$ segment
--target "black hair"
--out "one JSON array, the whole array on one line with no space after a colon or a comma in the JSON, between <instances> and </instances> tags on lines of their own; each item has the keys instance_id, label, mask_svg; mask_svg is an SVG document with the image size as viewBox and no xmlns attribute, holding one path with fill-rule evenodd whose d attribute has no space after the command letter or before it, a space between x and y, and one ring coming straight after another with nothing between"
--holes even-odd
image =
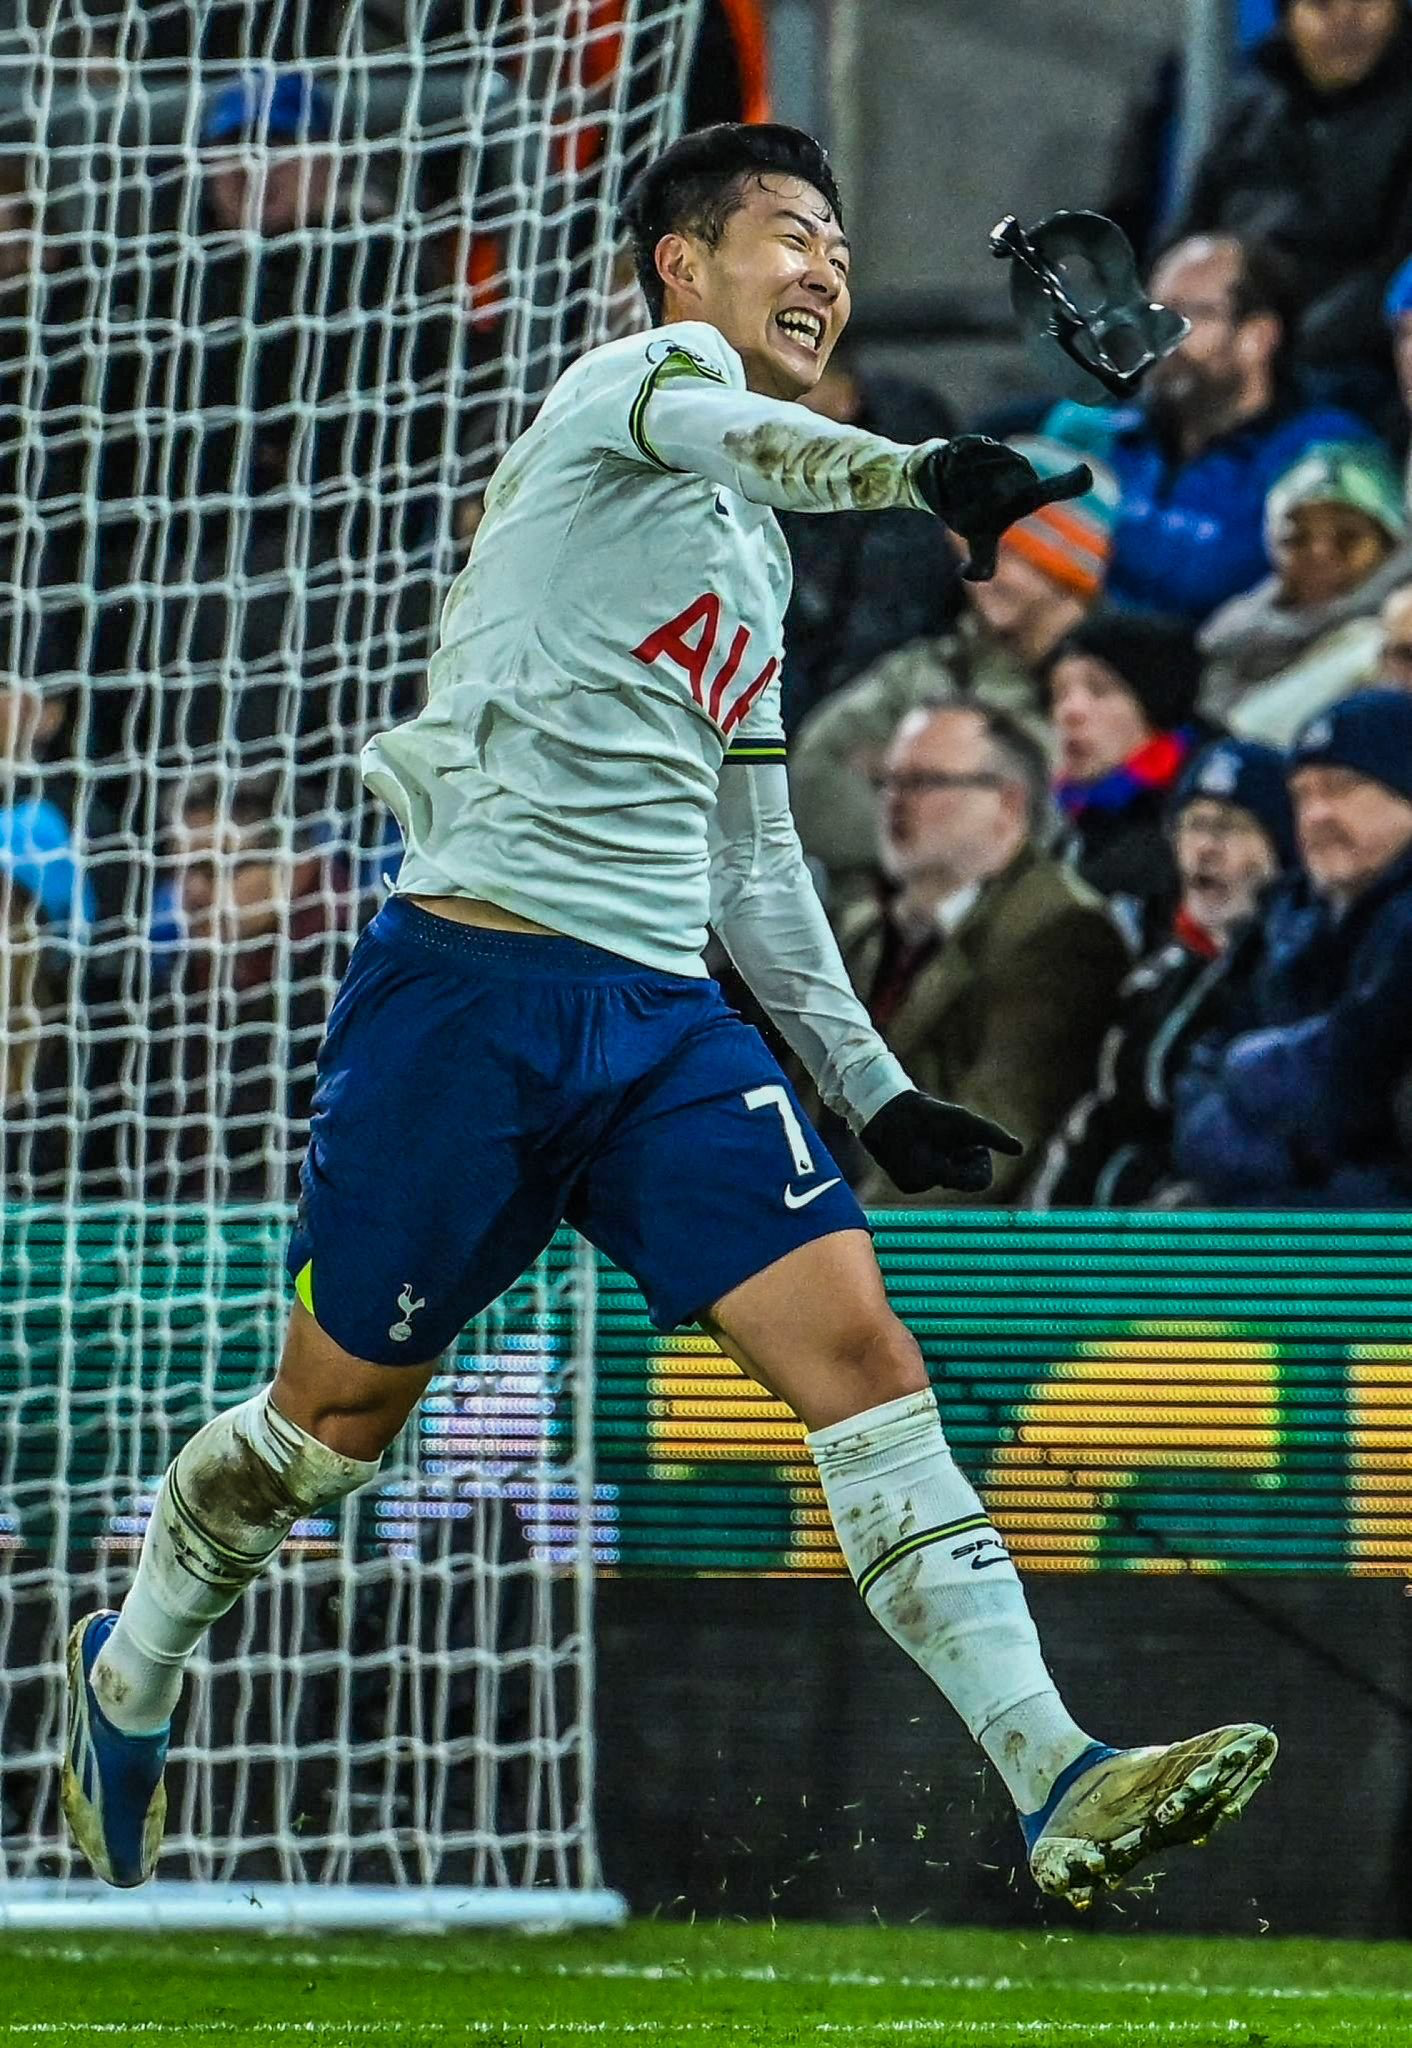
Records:
<instances>
[{"instance_id":1,"label":"black hair","mask_svg":"<svg viewBox=\"0 0 1412 2048\"><path fill-rule=\"evenodd\" d=\"M826 152L818 141L799 129L781 124L721 123L683 135L638 175L622 207L622 223L631 240L637 276L654 322L662 318L666 290L656 268L655 251L664 234L693 233L714 249L730 217L740 206L748 182L774 172L811 184L824 197L840 227L844 226L841 201Z\"/></svg>"}]
</instances>

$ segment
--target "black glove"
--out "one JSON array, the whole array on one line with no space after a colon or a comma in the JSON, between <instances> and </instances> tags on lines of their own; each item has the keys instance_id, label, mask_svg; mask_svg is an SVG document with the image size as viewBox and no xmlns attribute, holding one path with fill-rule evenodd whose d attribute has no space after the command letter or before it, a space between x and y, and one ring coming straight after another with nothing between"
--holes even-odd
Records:
<instances>
[{"instance_id":1,"label":"black glove","mask_svg":"<svg viewBox=\"0 0 1412 2048\"><path fill-rule=\"evenodd\" d=\"M928 455L919 467L915 480L917 489L932 512L966 540L970 553L960 572L967 580L987 580L995 574L999 538L1007 527L1045 505L1081 496L1093 485L1092 470L1083 463L1043 481L1024 456L988 436L966 435L954 438Z\"/></svg>"},{"instance_id":2,"label":"black glove","mask_svg":"<svg viewBox=\"0 0 1412 2048\"><path fill-rule=\"evenodd\" d=\"M1018 1157L1025 1150L1021 1141L1001 1126L970 1111L912 1089L893 1098L861 1130L860 1142L903 1194L918 1194L938 1186L969 1193L981 1192L990 1185L993 1176L992 1151Z\"/></svg>"}]
</instances>

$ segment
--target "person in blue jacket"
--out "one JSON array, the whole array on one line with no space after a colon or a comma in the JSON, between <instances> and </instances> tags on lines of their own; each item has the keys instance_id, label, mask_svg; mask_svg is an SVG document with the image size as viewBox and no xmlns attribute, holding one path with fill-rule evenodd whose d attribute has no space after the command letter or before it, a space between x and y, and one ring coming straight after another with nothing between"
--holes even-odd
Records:
<instances>
[{"instance_id":1,"label":"person in blue jacket","mask_svg":"<svg viewBox=\"0 0 1412 2048\"><path fill-rule=\"evenodd\" d=\"M1041 431L1112 465L1123 491L1106 589L1109 601L1201 621L1223 602L1253 587L1270 573L1263 535L1263 507L1270 488L1311 445L1374 439L1367 424L1338 406L1301 404L1285 376L1284 345L1289 285L1280 259L1258 242L1226 234L1191 238L1175 246L1155 267L1151 295L1191 321L1191 333L1180 348L1152 368L1137 404L1097 408L1064 401L1047 414Z\"/></svg>"},{"instance_id":2,"label":"person in blue jacket","mask_svg":"<svg viewBox=\"0 0 1412 2048\"><path fill-rule=\"evenodd\" d=\"M1221 1205L1278 1208L1401 1208L1412 1201L1412 694L1373 688L1347 697L1307 726L1291 753L1290 785L1305 872L1276 892L1267 915L1252 1011L1258 1024L1192 1064L1177 1086L1173 1153L1179 1170L1209 1200Z\"/></svg>"}]
</instances>

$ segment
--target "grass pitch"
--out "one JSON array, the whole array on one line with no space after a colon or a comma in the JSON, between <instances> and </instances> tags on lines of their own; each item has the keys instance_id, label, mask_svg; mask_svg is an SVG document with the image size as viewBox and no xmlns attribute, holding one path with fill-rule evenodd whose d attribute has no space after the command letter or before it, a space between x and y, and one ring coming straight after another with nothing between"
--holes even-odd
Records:
<instances>
[{"instance_id":1,"label":"grass pitch","mask_svg":"<svg viewBox=\"0 0 1412 2048\"><path fill-rule=\"evenodd\" d=\"M571 2048L576 2041L654 2048L733 2043L745 2048L943 2048L1148 2048L1407 2048L1412 2042L1412 1948L1267 1939L1215 1941L1095 1935L1001 1935L978 1932L639 1923L619 1932L565 1937L301 1938L8 1936L0 1940L0 2044L144 2044L268 2048L277 2043L385 2043L387 2048Z\"/></svg>"}]
</instances>

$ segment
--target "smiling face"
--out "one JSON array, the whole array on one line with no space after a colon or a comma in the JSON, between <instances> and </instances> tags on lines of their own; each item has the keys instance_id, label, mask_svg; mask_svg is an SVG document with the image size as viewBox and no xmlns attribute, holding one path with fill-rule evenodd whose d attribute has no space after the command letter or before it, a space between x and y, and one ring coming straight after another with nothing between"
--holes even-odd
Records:
<instances>
[{"instance_id":1,"label":"smiling face","mask_svg":"<svg viewBox=\"0 0 1412 2048\"><path fill-rule=\"evenodd\" d=\"M715 245L692 233L669 233L658 243L657 265L666 287L664 320L702 320L717 328L742 357L749 389L779 399L797 399L814 389L849 318L849 246L827 201L813 186L791 176L766 172L748 177Z\"/></svg>"},{"instance_id":2,"label":"smiling face","mask_svg":"<svg viewBox=\"0 0 1412 2048\"><path fill-rule=\"evenodd\" d=\"M1336 900L1349 901L1412 847L1412 804L1391 789L1341 766L1308 763L1298 766L1289 780L1304 867L1318 890Z\"/></svg>"},{"instance_id":3,"label":"smiling face","mask_svg":"<svg viewBox=\"0 0 1412 2048\"><path fill-rule=\"evenodd\" d=\"M1338 503L1309 502L1291 508L1270 536L1270 550L1284 604L1296 608L1330 603L1357 590L1388 559L1394 541L1376 521L1354 507Z\"/></svg>"}]
</instances>

